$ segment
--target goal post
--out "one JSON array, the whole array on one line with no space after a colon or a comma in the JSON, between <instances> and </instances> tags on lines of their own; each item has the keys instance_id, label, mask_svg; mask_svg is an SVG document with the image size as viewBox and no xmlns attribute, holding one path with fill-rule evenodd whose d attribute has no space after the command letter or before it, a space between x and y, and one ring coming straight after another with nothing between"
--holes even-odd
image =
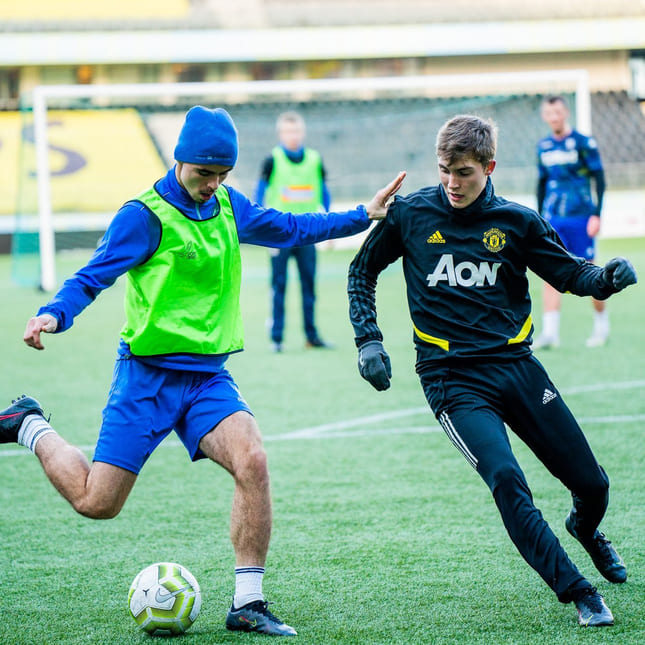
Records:
<instances>
[{"instance_id":1,"label":"goal post","mask_svg":"<svg viewBox=\"0 0 645 645\"><path fill-rule=\"evenodd\" d=\"M492 95L500 97L521 93L535 96L551 93L567 93L574 97L574 112L577 130L591 133L591 107L588 74L584 69L481 74L404 76L221 82L213 83L170 83L79 85L45 85L34 87L30 97L33 119L37 196L37 210L40 269L38 279L40 288L48 292L56 288L56 226L52 198L52 181L49 122L51 110L73 104L95 109L115 104L135 106L142 101L155 104L161 108L192 100L192 104L198 103L235 105L254 104L261 101L277 101L299 105L325 100L358 99L369 117L370 103L384 97L420 97L440 99ZM390 173L404 168L388 167ZM458 103L454 108L449 104L446 109L463 108ZM132 195L122 194L123 201ZM527 146L532 147L535 142L528 141Z\"/></svg>"}]
</instances>

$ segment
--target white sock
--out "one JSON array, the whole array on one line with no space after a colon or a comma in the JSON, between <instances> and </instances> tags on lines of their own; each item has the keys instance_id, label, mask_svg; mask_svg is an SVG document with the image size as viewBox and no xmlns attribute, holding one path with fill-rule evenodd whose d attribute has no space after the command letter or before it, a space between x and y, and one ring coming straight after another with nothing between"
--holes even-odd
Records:
<instances>
[{"instance_id":1,"label":"white sock","mask_svg":"<svg viewBox=\"0 0 645 645\"><path fill-rule=\"evenodd\" d=\"M600 312L594 310L593 323L593 336L609 336L609 321L608 312L606 309Z\"/></svg>"},{"instance_id":2,"label":"white sock","mask_svg":"<svg viewBox=\"0 0 645 645\"><path fill-rule=\"evenodd\" d=\"M543 326L542 335L551 339L559 339L560 316L560 312L556 310L557 311L548 311L543 313Z\"/></svg>"},{"instance_id":3,"label":"white sock","mask_svg":"<svg viewBox=\"0 0 645 645\"><path fill-rule=\"evenodd\" d=\"M31 452L35 452L36 445L41 438L47 434L55 433L55 430L49 425L48 421L41 416L36 414L30 414L25 417L18 432L17 442L21 445L28 448Z\"/></svg>"},{"instance_id":4,"label":"white sock","mask_svg":"<svg viewBox=\"0 0 645 645\"><path fill-rule=\"evenodd\" d=\"M251 602L259 600L264 600L262 589L263 576L265 571L264 567L254 566L247 567L235 567L235 595L233 601L234 607L238 609L243 606Z\"/></svg>"}]
</instances>

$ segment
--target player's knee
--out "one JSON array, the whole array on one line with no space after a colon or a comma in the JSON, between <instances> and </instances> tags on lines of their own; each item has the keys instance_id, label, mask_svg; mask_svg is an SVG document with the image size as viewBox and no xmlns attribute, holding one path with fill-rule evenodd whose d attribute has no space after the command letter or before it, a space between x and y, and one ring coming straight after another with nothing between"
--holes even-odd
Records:
<instances>
[{"instance_id":1,"label":"player's knee","mask_svg":"<svg viewBox=\"0 0 645 645\"><path fill-rule=\"evenodd\" d=\"M268 480L268 462L266 453L260 444L250 447L238 462L235 474L236 479L243 481L251 481L258 483Z\"/></svg>"},{"instance_id":2,"label":"player's knee","mask_svg":"<svg viewBox=\"0 0 645 645\"><path fill-rule=\"evenodd\" d=\"M515 490L519 486L524 489L524 478L520 470L513 464L509 463L498 466L490 476L489 485L494 495L497 491Z\"/></svg>"},{"instance_id":3,"label":"player's knee","mask_svg":"<svg viewBox=\"0 0 645 645\"><path fill-rule=\"evenodd\" d=\"M600 486L607 495L608 493L610 484L608 475L607 474L603 467L599 465L599 477L601 480Z\"/></svg>"},{"instance_id":4,"label":"player's knee","mask_svg":"<svg viewBox=\"0 0 645 645\"><path fill-rule=\"evenodd\" d=\"M609 493L609 482L605 475L604 477L599 477L592 487L591 493L594 497L601 498L607 497Z\"/></svg>"},{"instance_id":5,"label":"player's knee","mask_svg":"<svg viewBox=\"0 0 645 645\"><path fill-rule=\"evenodd\" d=\"M73 503L74 510L81 515L90 519L112 519L118 515L123 505L109 500L92 501L85 499Z\"/></svg>"},{"instance_id":6,"label":"player's knee","mask_svg":"<svg viewBox=\"0 0 645 645\"><path fill-rule=\"evenodd\" d=\"M604 500L608 501L609 491L609 481L603 470L598 476L589 480L577 488L574 492L574 499L579 498L582 500Z\"/></svg>"}]
</instances>

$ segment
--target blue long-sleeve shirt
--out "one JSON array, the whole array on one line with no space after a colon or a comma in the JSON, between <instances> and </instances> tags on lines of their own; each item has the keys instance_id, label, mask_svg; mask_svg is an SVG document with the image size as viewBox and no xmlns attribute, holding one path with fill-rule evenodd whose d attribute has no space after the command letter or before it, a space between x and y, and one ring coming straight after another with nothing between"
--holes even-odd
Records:
<instances>
[{"instance_id":1,"label":"blue long-sleeve shirt","mask_svg":"<svg viewBox=\"0 0 645 645\"><path fill-rule=\"evenodd\" d=\"M111 222L99 245L87 264L64 282L61 288L51 300L38 311L38 315L48 313L58 320L57 332L63 332L71 327L76 317L105 289L113 285L117 278L133 268L146 262L155 252L160 242L161 224L156 215L139 201L128 201L120 208ZM227 185L240 242L278 248L309 244L358 233L368 228L370 221L363 205L348 211L334 213L312 213L302 216L265 208L251 201L240 192ZM220 208L216 196L202 204L196 203L179 183L173 166L154 186L160 195L187 217L196 220L209 219ZM169 355L140 359L164 367L197 371L218 370L223 364L228 356ZM122 355L129 355L128 346L122 340L118 352Z\"/></svg>"}]
</instances>

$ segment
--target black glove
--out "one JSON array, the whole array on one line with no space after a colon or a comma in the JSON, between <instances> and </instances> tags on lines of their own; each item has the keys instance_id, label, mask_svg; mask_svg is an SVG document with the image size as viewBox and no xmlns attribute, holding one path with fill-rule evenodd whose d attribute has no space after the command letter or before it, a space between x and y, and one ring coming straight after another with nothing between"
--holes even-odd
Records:
<instances>
[{"instance_id":1,"label":"black glove","mask_svg":"<svg viewBox=\"0 0 645 645\"><path fill-rule=\"evenodd\" d=\"M360 374L366 380L377 390L381 391L390 388L390 379L392 375L390 359L384 348L383 344L377 340L371 340L359 347L358 364Z\"/></svg>"},{"instance_id":2,"label":"black glove","mask_svg":"<svg viewBox=\"0 0 645 645\"><path fill-rule=\"evenodd\" d=\"M624 258L618 257L612 259L605 264L602 275L606 283L619 290L621 290L632 284L637 283L637 276L634 268L630 261Z\"/></svg>"}]
</instances>

